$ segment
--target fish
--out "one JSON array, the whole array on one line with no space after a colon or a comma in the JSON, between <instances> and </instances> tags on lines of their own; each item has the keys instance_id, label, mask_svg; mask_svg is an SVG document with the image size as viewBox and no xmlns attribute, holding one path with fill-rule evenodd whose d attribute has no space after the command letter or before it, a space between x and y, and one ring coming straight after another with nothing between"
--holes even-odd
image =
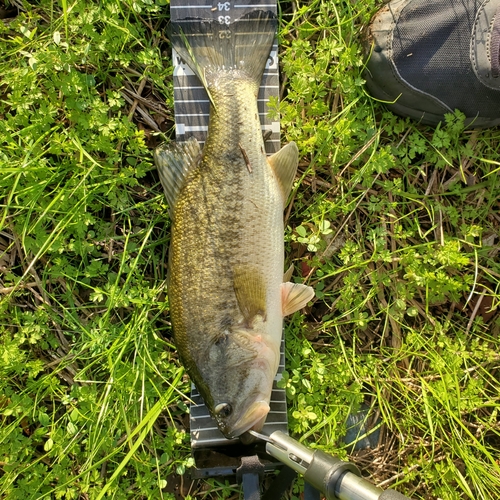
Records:
<instances>
[{"instance_id":1,"label":"fish","mask_svg":"<svg viewBox=\"0 0 500 500\"><path fill-rule=\"evenodd\" d=\"M166 197L171 223L167 289L174 342L181 362L203 398L220 431L229 439L238 437L250 430L260 431L268 414L272 388L279 364L283 317L304 307L314 295L312 288L303 284L283 282L284 256L284 230L283 211L292 188L298 164L298 148L292 141L270 157L266 156L257 102L260 83L276 32L276 18L271 12L254 11L227 25L208 19L190 19L170 27L170 39L177 53L199 78L210 99L208 135L203 150L195 137L183 142L160 145L154 152L154 159Z\"/></svg>"}]
</instances>

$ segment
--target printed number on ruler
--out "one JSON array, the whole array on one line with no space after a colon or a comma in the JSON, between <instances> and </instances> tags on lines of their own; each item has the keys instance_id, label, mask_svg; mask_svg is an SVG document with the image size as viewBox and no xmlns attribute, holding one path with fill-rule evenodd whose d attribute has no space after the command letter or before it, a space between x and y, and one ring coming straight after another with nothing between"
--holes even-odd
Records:
<instances>
[{"instance_id":1,"label":"printed number on ruler","mask_svg":"<svg viewBox=\"0 0 500 500\"><path fill-rule=\"evenodd\" d=\"M184 62L174 49L172 49L172 57L174 68L174 76L190 76L194 75L194 73L189 66L184 63Z\"/></svg>"},{"instance_id":2,"label":"printed number on ruler","mask_svg":"<svg viewBox=\"0 0 500 500\"><path fill-rule=\"evenodd\" d=\"M231 7L229 2L224 2L222 3L218 3L218 11L221 12L229 12ZM218 18L219 23L222 24L229 25L231 22L231 16L229 15L219 15Z\"/></svg>"},{"instance_id":3,"label":"printed number on ruler","mask_svg":"<svg viewBox=\"0 0 500 500\"><path fill-rule=\"evenodd\" d=\"M268 58L266 65L266 69L277 69L278 67L278 55L276 50L272 50Z\"/></svg>"}]
</instances>

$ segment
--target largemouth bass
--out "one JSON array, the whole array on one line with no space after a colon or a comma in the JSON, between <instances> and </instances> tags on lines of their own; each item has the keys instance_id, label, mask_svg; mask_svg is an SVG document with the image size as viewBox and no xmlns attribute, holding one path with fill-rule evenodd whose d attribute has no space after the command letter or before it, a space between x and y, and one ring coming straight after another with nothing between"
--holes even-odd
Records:
<instances>
[{"instance_id":1,"label":"largemouth bass","mask_svg":"<svg viewBox=\"0 0 500 500\"><path fill-rule=\"evenodd\" d=\"M260 430L268 413L273 380L278 368L283 316L302 308L313 296L312 288L300 284L283 283L284 253L283 210L295 176L298 162L298 151L295 143L290 143L271 157L266 157L257 105L257 96L261 79L275 34L276 21L271 13L257 11L227 26L208 20L189 20L171 28L171 41L177 52L205 86L211 102L208 136L202 152L195 138L183 143L159 146L154 155L169 207L172 222L169 262L168 296L175 343L182 362L224 435L231 439L251 429Z\"/></svg>"}]
</instances>

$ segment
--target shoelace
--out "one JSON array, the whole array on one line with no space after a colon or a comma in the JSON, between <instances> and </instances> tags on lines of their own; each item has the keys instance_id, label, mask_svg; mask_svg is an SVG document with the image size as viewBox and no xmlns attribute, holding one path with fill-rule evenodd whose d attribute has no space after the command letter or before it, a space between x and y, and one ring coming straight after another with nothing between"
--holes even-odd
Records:
<instances>
[{"instance_id":1,"label":"shoelace","mask_svg":"<svg viewBox=\"0 0 500 500\"><path fill-rule=\"evenodd\" d=\"M493 24L490 41L491 72L493 78L498 78L500 75L500 7L498 7L494 17Z\"/></svg>"}]
</instances>

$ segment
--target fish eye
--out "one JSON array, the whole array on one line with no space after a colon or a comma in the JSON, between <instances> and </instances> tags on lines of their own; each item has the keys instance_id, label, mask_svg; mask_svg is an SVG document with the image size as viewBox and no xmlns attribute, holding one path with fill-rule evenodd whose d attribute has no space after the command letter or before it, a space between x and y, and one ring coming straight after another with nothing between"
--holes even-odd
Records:
<instances>
[{"instance_id":1,"label":"fish eye","mask_svg":"<svg viewBox=\"0 0 500 500\"><path fill-rule=\"evenodd\" d=\"M232 406L227 403L221 403L216 406L214 410L216 415L216 416L220 417L225 418L231 415L232 411Z\"/></svg>"}]
</instances>

